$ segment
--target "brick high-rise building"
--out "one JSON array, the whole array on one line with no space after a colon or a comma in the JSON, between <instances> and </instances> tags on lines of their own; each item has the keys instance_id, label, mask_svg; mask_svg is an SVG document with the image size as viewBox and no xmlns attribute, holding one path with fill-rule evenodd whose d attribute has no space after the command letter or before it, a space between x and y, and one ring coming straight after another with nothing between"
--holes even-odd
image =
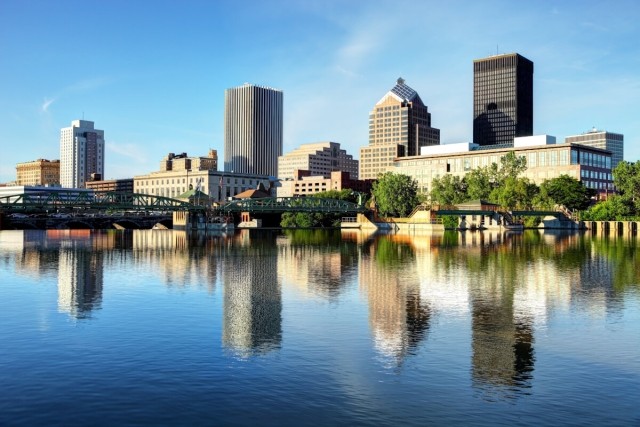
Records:
<instances>
[{"instance_id":1,"label":"brick high-rise building","mask_svg":"<svg viewBox=\"0 0 640 427\"><path fill-rule=\"evenodd\" d=\"M378 175L387 171L388 167L392 166L394 158L419 155L421 147L440 144L440 133L439 129L431 127L431 115L416 91L407 85L403 79L399 78L395 86L378 101L369 115L369 146L360 148L360 166L359 179L376 179Z\"/></svg>"}]
</instances>

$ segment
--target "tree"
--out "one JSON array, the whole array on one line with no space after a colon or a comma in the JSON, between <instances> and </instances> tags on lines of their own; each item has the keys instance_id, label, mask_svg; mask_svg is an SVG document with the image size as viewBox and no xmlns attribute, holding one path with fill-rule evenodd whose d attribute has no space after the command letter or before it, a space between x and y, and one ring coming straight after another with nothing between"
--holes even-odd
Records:
<instances>
[{"instance_id":1,"label":"tree","mask_svg":"<svg viewBox=\"0 0 640 427\"><path fill-rule=\"evenodd\" d=\"M454 176L450 174L447 174L439 178L434 178L432 182L430 196L432 202L436 202L442 205L452 205L463 202L466 198L466 194L463 181L458 176Z\"/></svg>"},{"instance_id":2,"label":"tree","mask_svg":"<svg viewBox=\"0 0 640 427\"><path fill-rule=\"evenodd\" d=\"M632 215L633 209L625 199L621 196L613 195L606 200L598 203L589 208L587 211L582 214L581 219L591 221L601 221L622 220Z\"/></svg>"},{"instance_id":3,"label":"tree","mask_svg":"<svg viewBox=\"0 0 640 427\"><path fill-rule=\"evenodd\" d=\"M503 181L509 177L517 177L523 173L527 169L526 158L525 156L516 156L515 151L511 151L500 158L499 180Z\"/></svg>"},{"instance_id":4,"label":"tree","mask_svg":"<svg viewBox=\"0 0 640 427\"><path fill-rule=\"evenodd\" d=\"M585 210L591 203L591 197L595 195L593 190L586 188L583 183L576 179L567 175L562 175L553 179L545 180L540 187L540 193L537 202L546 208L551 208L555 205L562 205L571 210Z\"/></svg>"},{"instance_id":5,"label":"tree","mask_svg":"<svg viewBox=\"0 0 640 427\"><path fill-rule=\"evenodd\" d=\"M467 173L464 178L464 182L466 190L466 195L468 200L487 200L489 197L494 187L492 181L490 168L485 166L485 167L476 168Z\"/></svg>"},{"instance_id":6,"label":"tree","mask_svg":"<svg viewBox=\"0 0 640 427\"><path fill-rule=\"evenodd\" d=\"M508 210L519 209L532 209L532 203L538 192L538 187L526 178L520 178L511 176L505 179L501 185L493 190L490 195L490 201L497 203Z\"/></svg>"},{"instance_id":7,"label":"tree","mask_svg":"<svg viewBox=\"0 0 640 427\"><path fill-rule=\"evenodd\" d=\"M281 226L285 228L300 228L323 227L336 227L340 225L342 214L329 213L291 212L284 212L281 217ZM342 190L333 190L312 194L306 197L343 200L355 203L358 197L356 193L348 189Z\"/></svg>"},{"instance_id":8,"label":"tree","mask_svg":"<svg viewBox=\"0 0 640 427\"><path fill-rule=\"evenodd\" d=\"M373 186L372 192L379 214L383 216L402 217L408 215L418 203L417 190L417 182L408 176L403 174L396 174L391 172L387 172L380 176Z\"/></svg>"},{"instance_id":9,"label":"tree","mask_svg":"<svg viewBox=\"0 0 640 427\"><path fill-rule=\"evenodd\" d=\"M613 171L614 183L623 200L632 206L636 212L640 211L640 160L634 163L623 161L616 166Z\"/></svg>"}]
</instances>

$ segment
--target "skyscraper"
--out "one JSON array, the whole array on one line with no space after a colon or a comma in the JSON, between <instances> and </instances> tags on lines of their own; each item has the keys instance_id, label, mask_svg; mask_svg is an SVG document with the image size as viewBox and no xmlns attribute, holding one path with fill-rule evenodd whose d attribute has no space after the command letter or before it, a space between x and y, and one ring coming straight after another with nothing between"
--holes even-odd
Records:
<instances>
[{"instance_id":1,"label":"skyscraper","mask_svg":"<svg viewBox=\"0 0 640 427\"><path fill-rule=\"evenodd\" d=\"M245 84L239 87L227 89L225 93L224 146L224 171L229 172L259 174L273 176L277 176L278 156L282 155L283 147L283 95L282 91L250 84Z\"/></svg>"},{"instance_id":2,"label":"skyscraper","mask_svg":"<svg viewBox=\"0 0 640 427\"><path fill-rule=\"evenodd\" d=\"M86 181L91 180L93 174L98 174L100 178L104 178L104 157L105 151L104 130L94 129L94 121L76 120L72 122L70 127L61 129L60 144L60 183L62 187L69 188L84 188Z\"/></svg>"},{"instance_id":3,"label":"skyscraper","mask_svg":"<svg viewBox=\"0 0 640 427\"><path fill-rule=\"evenodd\" d=\"M594 129L580 135L567 136L564 141L567 143L574 143L607 150L611 152L611 169L613 170L623 160L624 152L624 136L621 134Z\"/></svg>"},{"instance_id":4,"label":"skyscraper","mask_svg":"<svg viewBox=\"0 0 640 427\"><path fill-rule=\"evenodd\" d=\"M440 133L439 129L431 127L431 116L427 108L416 91L407 85L403 79L399 78L395 86L378 101L369 115L369 146L360 148L360 166L359 179L376 179L379 174L386 172L388 167L393 165L393 158L420 155L420 147L431 145L438 145L440 141Z\"/></svg>"},{"instance_id":5,"label":"skyscraper","mask_svg":"<svg viewBox=\"0 0 640 427\"><path fill-rule=\"evenodd\" d=\"M474 113L473 142L483 146L489 145L512 144L515 137L533 135L533 62L516 53L491 56L487 58L474 60Z\"/></svg>"}]
</instances>

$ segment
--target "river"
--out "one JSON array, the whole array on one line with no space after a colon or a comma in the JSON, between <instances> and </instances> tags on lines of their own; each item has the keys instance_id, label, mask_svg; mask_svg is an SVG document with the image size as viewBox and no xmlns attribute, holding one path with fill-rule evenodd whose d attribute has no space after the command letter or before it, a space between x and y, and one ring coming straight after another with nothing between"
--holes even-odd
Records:
<instances>
[{"instance_id":1,"label":"river","mask_svg":"<svg viewBox=\"0 0 640 427\"><path fill-rule=\"evenodd\" d=\"M318 230L274 231L243 230L227 235L191 234L169 230L52 230L44 231L0 231L0 425L265 425L269 426L522 425L640 425L640 243L633 237L595 237L584 233L545 233L449 232L414 236L369 234L360 231Z\"/></svg>"}]
</instances>

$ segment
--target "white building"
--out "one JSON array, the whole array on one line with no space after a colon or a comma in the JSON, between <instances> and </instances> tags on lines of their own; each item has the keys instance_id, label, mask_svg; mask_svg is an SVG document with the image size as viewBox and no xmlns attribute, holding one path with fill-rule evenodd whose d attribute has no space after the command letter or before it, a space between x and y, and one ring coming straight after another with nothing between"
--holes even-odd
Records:
<instances>
[{"instance_id":1,"label":"white building","mask_svg":"<svg viewBox=\"0 0 640 427\"><path fill-rule=\"evenodd\" d=\"M242 86L225 90L224 136L224 172L229 172L277 176L278 156L282 155L283 147L283 93L279 90L248 84Z\"/></svg>"},{"instance_id":2,"label":"white building","mask_svg":"<svg viewBox=\"0 0 640 427\"><path fill-rule=\"evenodd\" d=\"M170 171L160 171L134 177L134 193L145 194L163 197L175 198L191 189L197 189L208 195L213 202L225 201L249 189L256 189L260 183L267 189L271 190L272 197L276 196L276 183L271 180L269 176L265 175L230 173L212 170L172 170Z\"/></svg>"},{"instance_id":3,"label":"white building","mask_svg":"<svg viewBox=\"0 0 640 427\"><path fill-rule=\"evenodd\" d=\"M99 174L102 179L104 175L105 150L104 131L100 130L94 128L94 122L82 120L73 120L70 127L61 129L60 144L60 184L66 188L85 188L85 182L91 180L92 174Z\"/></svg>"},{"instance_id":4,"label":"white building","mask_svg":"<svg viewBox=\"0 0 640 427\"><path fill-rule=\"evenodd\" d=\"M480 146L472 143L449 144L422 148L420 156L396 158L393 166L388 171L407 175L416 180L420 193L429 194L433 179L449 174L462 178L473 169L489 166L493 163L500 164L500 158L512 152L517 156L525 156L527 168L522 175L538 185L546 180L556 178L564 174L581 181L587 187L595 190L600 193L605 194L614 190L612 172L612 156L610 151L576 143L556 143L556 138L548 135L539 135L514 138L513 147Z\"/></svg>"},{"instance_id":5,"label":"white building","mask_svg":"<svg viewBox=\"0 0 640 427\"><path fill-rule=\"evenodd\" d=\"M358 180L358 170L359 164L358 160L354 160L352 155L346 153L346 150L340 148L340 143L326 141L328 142L320 142L303 144L291 152L281 156L278 159L278 177L281 179L293 179L296 170L304 170L309 171L311 176L321 176L325 178L330 178L332 172L337 171L348 172L351 179Z\"/></svg>"}]
</instances>

